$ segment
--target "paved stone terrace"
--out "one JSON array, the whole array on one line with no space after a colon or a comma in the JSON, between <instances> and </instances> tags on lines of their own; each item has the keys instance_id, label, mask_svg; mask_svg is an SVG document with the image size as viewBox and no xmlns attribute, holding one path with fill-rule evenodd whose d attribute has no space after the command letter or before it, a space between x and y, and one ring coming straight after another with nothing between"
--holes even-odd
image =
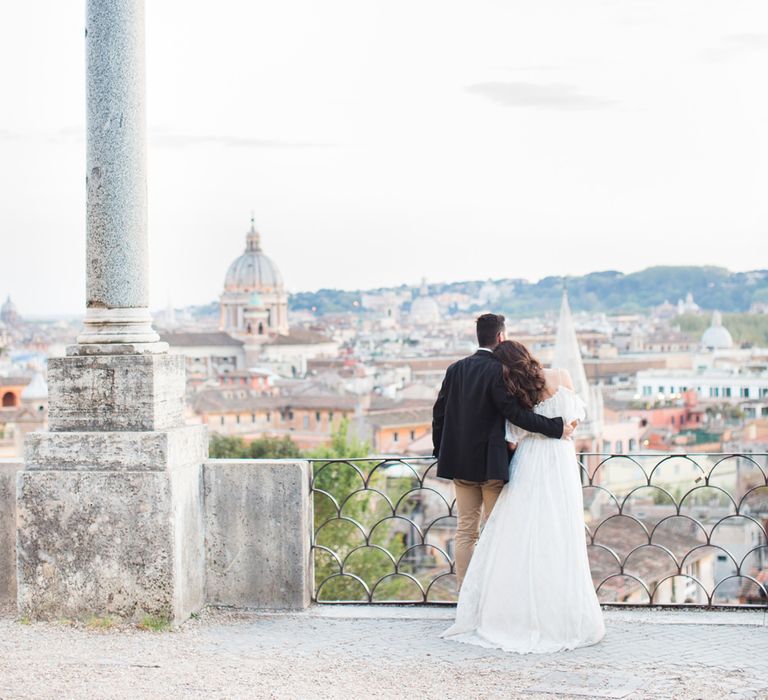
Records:
<instances>
[{"instance_id":1,"label":"paved stone terrace","mask_svg":"<svg viewBox=\"0 0 768 700\"><path fill-rule=\"evenodd\" d=\"M454 614L451 609L322 607L303 613L251 613L209 610L176 631L150 632L123 625L104 630L67 622L25 624L8 612L0 617L0 698L333 698L532 698L626 697L631 699L768 698L768 626L763 612L606 611L608 636L597 646L554 655L518 656L442 640L437 636Z\"/></svg>"}]
</instances>

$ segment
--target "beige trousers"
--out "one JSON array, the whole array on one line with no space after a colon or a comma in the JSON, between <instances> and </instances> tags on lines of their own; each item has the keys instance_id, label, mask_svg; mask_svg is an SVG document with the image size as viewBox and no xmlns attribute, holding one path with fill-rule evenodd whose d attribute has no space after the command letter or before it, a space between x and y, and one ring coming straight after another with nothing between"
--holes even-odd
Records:
<instances>
[{"instance_id":1,"label":"beige trousers","mask_svg":"<svg viewBox=\"0 0 768 700\"><path fill-rule=\"evenodd\" d=\"M457 509L457 529L455 541L455 569L457 580L457 589L460 589L475 547L480 535L481 515L483 523L488 518L504 485L502 480L490 480L483 482L476 482L454 479L455 492Z\"/></svg>"}]
</instances>

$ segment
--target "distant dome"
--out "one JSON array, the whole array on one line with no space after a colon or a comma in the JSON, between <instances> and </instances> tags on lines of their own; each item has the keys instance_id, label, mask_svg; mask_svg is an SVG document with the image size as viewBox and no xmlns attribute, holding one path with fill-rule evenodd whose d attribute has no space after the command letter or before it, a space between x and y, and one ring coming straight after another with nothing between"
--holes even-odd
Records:
<instances>
[{"instance_id":1,"label":"distant dome","mask_svg":"<svg viewBox=\"0 0 768 700\"><path fill-rule=\"evenodd\" d=\"M245 293L278 289L283 289L283 282L281 274L275 264L261 251L260 234L256 231L252 220L250 229L247 235L245 252L231 263L226 274L224 287L226 292Z\"/></svg>"},{"instance_id":2,"label":"distant dome","mask_svg":"<svg viewBox=\"0 0 768 700\"><path fill-rule=\"evenodd\" d=\"M13 323L20 318L17 309L9 295L0 308L0 319L8 323Z\"/></svg>"},{"instance_id":3,"label":"distant dome","mask_svg":"<svg viewBox=\"0 0 768 700\"><path fill-rule=\"evenodd\" d=\"M439 307L436 301L428 295L428 291L425 279L421 287L420 294L411 304L410 317L411 323L422 324L435 324L440 322L440 312Z\"/></svg>"},{"instance_id":4,"label":"distant dome","mask_svg":"<svg viewBox=\"0 0 768 700\"><path fill-rule=\"evenodd\" d=\"M702 335L701 342L704 347L710 349L726 349L733 347L733 340L731 334L722 324L722 317L719 311L715 311L713 314L711 325Z\"/></svg>"}]
</instances>

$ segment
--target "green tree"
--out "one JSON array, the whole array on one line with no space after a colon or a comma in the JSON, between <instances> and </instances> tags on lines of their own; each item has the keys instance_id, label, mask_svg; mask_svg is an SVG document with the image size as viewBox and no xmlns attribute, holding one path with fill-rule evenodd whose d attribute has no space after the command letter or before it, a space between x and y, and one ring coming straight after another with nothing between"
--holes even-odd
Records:
<instances>
[{"instance_id":1,"label":"green tree","mask_svg":"<svg viewBox=\"0 0 768 700\"><path fill-rule=\"evenodd\" d=\"M211 458L246 459L280 459L301 457L301 452L293 440L287 436L281 438L273 437L267 437L259 438L249 442L238 436L225 436L214 433L209 437L209 454Z\"/></svg>"},{"instance_id":2,"label":"green tree","mask_svg":"<svg viewBox=\"0 0 768 700\"><path fill-rule=\"evenodd\" d=\"M254 440L249 444L249 457L255 459L282 459L297 458L301 456L301 451L293 440L288 436L284 436L280 438L274 437L266 437Z\"/></svg>"},{"instance_id":3,"label":"green tree","mask_svg":"<svg viewBox=\"0 0 768 700\"><path fill-rule=\"evenodd\" d=\"M209 457L214 458L243 459L248 458L248 447L246 442L242 437L234 436L226 436L214 433L209 436Z\"/></svg>"},{"instance_id":4,"label":"green tree","mask_svg":"<svg viewBox=\"0 0 768 700\"><path fill-rule=\"evenodd\" d=\"M384 550L390 552L395 559L406 549L406 537L402 529L394 526L405 521L381 520L392 515L392 510L384 498L373 489L384 492L396 500L397 496L389 490L384 470L380 469L370 475L369 471L379 462L362 460L369 454L369 444L349 434L349 423L345 418L333 433L330 445L318 448L307 455L314 460L314 521L317 529L316 545L329 548L342 561L346 560L344 572L353 574L363 580L370 589L382 578L394 572L394 565ZM339 566L333 556L321 549L315 549L315 586L322 586L319 594L320 600L365 600L365 594L359 583L350 577L335 577L322 584L330 576L339 573ZM401 578L384 579L376 591L376 600L396 599L413 594L413 584ZM402 486L403 494L410 486ZM367 477L370 490L365 487Z\"/></svg>"}]
</instances>

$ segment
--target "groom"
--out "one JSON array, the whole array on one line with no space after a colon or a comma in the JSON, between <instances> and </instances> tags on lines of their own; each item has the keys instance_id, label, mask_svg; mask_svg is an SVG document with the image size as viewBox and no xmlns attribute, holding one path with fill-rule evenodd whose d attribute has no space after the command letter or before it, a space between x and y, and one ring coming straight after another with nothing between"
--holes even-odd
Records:
<instances>
[{"instance_id":1,"label":"groom","mask_svg":"<svg viewBox=\"0 0 768 700\"><path fill-rule=\"evenodd\" d=\"M476 328L479 347L476 353L453 364L448 368L434 407L432 427L434 454L438 461L437 477L454 480L457 510L457 530L455 542L455 568L458 588L460 588L479 535L481 512L484 506L485 518L489 516L504 484L509 478L509 456L505 439L505 419L530 432L541 433L550 438L570 438L574 425L564 425L562 418L549 419L524 409L506 387L502 375L502 365L493 354L493 349L505 339L505 317L497 314L484 314L477 319Z\"/></svg>"}]
</instances>

